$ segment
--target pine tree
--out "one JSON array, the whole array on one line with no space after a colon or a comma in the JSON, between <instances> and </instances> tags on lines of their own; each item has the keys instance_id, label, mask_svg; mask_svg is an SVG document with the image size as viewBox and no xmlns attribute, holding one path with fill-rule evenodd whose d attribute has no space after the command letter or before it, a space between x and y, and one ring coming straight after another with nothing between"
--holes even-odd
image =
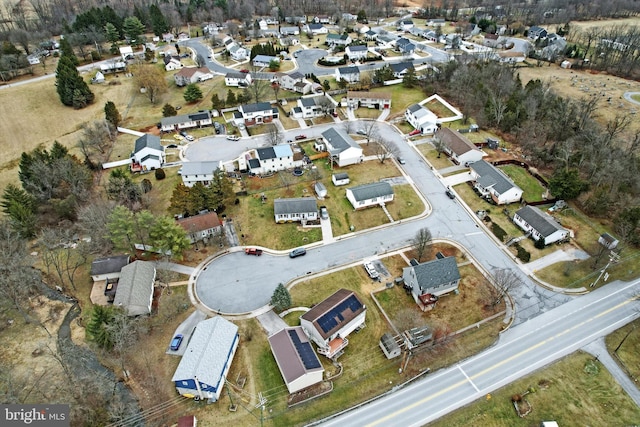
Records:
<instances>
[{"instance_id":1,"label":"pine tree","mask_svg":"<svg viewBox=\"0 0 640 427\"><path fill-rule=\"evenodd\" d=\"M226 99L226 105L231 106L233 106L237 104L236 96L234 92L230 89L229 88L228 93Z\"/></svg>"},{"instance_id":2,"label":"pine tree","mask_svg":"<svg viewBox=\"0 0 640 427\"><path fill-rule=\"evenodd\" d=\"M169 26L166 19L162 13L161 9L155 4L149 5L149 13L151 24L153 31L156 36L161 36L169 30Z\"/></svg>"},{"instance_id":3,"label":"pine tree","mask_svg":"<svg viewBox=\"0 0 640 427\"><path fill-rule=\"evenodd\" d=\"M292 303L291 297L289 292L284 285L280 283L275 290L271 298L270 303L276 310L276 311L280 312L290 307Z\"/></svg>"},{"instance_id":4,"label":"pine tree","mask_svg":"<svg viewBox=\"0 0 640 427\"><path fill-rule=\"evenodd\" d=\"M94 101L95 96L80 75L77 69L78 60L73 53L67 40L63 39L61 46L62 55L60 58L56 71L56 90L63 105L72 106L77 109L83 108ZM68 46L62 50L63 45Z\"/></svg>"},{"instance_id":5,"label":"pine tree","mask_svg":"<svg viewBox=\"0 0 640 427\"><path fill-rule=\"evenodd\" d=\"M200 89L197 84L193 83L191 83L186 86L184 94L184 98L186 102L196 102L202 99L203 97L202 91Z\"/></svg>"},{"instance_id":6,"label":"pine tree","mask_svg":"<svg viewBox=\"0 0 640 427\"><path fill-rule=\"evenodd\" d=\"M221 100L216 92L212 96L211 101L213 110L219 110L223 108L224 106L224 100Z\"/></svg>"},{"instance_id":7,"label":"pine tree","mask_svg":"<svg viewBox=\"0 0 640 427\"><path fill-rule=\"evenodd\" d=\"M173 106L169 104L165 104L163 107L163 117L170 117L178 115L176 110Z\"/></svg>"},{"instance_id":8,"label":"pine tree","mask_svg":"<svg viewBox=\"0 0 640 427\"><path fill-rule=\"evenodd\" d=\"M105 118L107 121L111 123L114 127L118 127L122 119L120 113L115 105L112 101L108 101L104 106Z\"/></svg>"}]
</instances>

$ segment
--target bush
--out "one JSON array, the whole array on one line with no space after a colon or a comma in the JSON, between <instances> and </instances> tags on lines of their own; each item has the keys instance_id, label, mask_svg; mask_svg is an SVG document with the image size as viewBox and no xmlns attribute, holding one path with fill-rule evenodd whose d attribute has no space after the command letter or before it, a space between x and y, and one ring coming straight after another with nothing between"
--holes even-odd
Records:
<instances>
[{"instance_id":1,"label":"bush","mask_svg":"<svg viewBox=\"0 0 640 427\"><path fill-rule=\"evenodd\" d=\"M530 257L531 257L530 253L525 249L519 245L516 246L517 250L517 258L521 260L522 262L526 263L530 261Z\"/></svg>"},{"instance_id":2,"label":"bush","mask_svg":"<svg viewBox=\"0 0 640 427\"><path fill-rule=\"evenodd\" d=\"M542 237L541 239L535 240L534 246L538 249L544 249L545 247L544 239Z\"/></svg>"},{"instance_id":3,"label":"bush","mask_svg":"<svg viewBox=\"0 0 640 427\"><path fill-rule=\"evenodd\" d=\"M492 223L491 229L494 235L502 242L504 242L504 240L507 235L506 231L501 228L498 224L494 223Z\"/></svg>"},{"instance_id":4,"label":"bush","mask_svg":"<svg viewBox=\"0 0 640 427\"><path fill-rule=\"evenodd\" d=\"M167 176L162 168L159 168L155 170L155 177L157 180L161 180L165 178Z\"/></svg>"}]
</instances>

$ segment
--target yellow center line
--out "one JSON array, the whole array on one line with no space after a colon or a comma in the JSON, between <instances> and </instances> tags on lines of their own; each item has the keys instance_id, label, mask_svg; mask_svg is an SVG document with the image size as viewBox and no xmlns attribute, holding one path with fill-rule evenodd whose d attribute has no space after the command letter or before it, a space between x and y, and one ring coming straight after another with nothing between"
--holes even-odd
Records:
<instances>
[{"instance_id":1,"label":"yellow center line","mask_svg":"<svg viewBox=\"0 0 640 427\"><path fill-rule=\"evenodd\" d=\"M480 372L469 377L472 380L476 379L525 354L574 330L596 319L616 310L634 300L633 298L625 301L598 314L593 317L582 322L567 329L520 352ZM368 424L369 427L375 426L384 422L392 419L399 415L412 409L461 386L470 382L466 379L456 383L422 399L379 419L372 423Z\"/></svg>"}]
</instances>

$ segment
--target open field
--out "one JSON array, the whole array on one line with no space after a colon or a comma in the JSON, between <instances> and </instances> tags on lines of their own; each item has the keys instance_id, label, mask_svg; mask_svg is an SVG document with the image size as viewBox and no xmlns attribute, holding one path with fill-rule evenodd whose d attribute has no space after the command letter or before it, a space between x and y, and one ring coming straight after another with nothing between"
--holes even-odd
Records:
<instances>
[{"instance_id":1,"label":"open field","mask_svg":"<svg viewBox=\"0 0 640 427\"><path fill-rule=\"evenodd\" d=\"M555 421L561 426L590 425L594 426L617 425L635 425L640 416L640 410L621 388L600 362L594 360L593 356L579 352L573 354L546 368L513 383L449 415L429 424L434 427L453 427L472 426L495 427L527 427L540 425L541 421ZM536 390L524 396L532 408L531 414L521 418L516 414L511 398L516 394L524 395L528 390Z\"/></svg>"},{"instance_id":2,"label":"open field","mask_svg":"<svg viewBox=\"0 0 640 427\"><path fill-rule=\"evenodd\" d=\"M635 321L615 331L609 335L605 339L608 351L627 372L636 383L640 377L640 354L637 349L640 348L640 319Z\"/></svg>"}]
</instances>

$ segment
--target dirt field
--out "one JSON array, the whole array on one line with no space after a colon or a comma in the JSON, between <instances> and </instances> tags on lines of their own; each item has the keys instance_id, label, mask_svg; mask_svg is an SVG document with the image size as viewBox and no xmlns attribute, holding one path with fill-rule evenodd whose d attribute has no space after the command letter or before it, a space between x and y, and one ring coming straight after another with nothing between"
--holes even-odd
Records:
<instances>
[{"instance_id":1,"label":"dirt field","mask_svg":"<svg viewBox=\"0 0 640 427\"><path fill-rule=\"evenodd\" d=\"M564 69L556 65L545 64L541 67L518 68L518 72L522 81L523 85L533 79L539 79L550 84L553 91L566 98L577 99L594 96L600 98L596 119L603 125L617 114L630 114L635 115L640 109L640 105L634 104L623 98L624 92L640 92L640 83L636 81L623 79L604 73L598 73L587 70L580 70ZM634 119L629 128L629 132L634 132L640 130L640 123Z\"/></svg>"}]
</instances>

